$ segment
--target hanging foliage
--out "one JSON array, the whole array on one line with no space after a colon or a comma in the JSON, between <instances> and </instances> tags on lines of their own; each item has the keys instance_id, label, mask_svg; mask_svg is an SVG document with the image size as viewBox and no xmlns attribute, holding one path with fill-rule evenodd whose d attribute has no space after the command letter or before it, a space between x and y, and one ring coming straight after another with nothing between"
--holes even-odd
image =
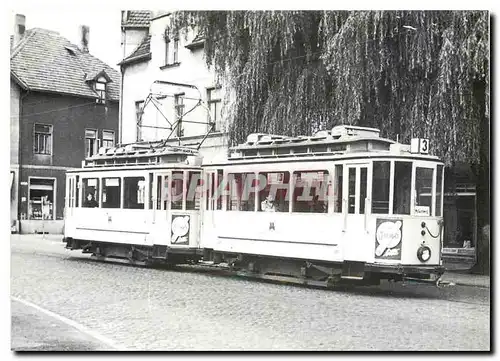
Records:
<instances>
[{"instance_id":1,"label":"hanging foliage","mask_svg":"<svg viewBox=\"0 0 500 361\"><path fill-rule=\"evenodd\" d=\"M339 124L347 124L378 127L384 136L408 142L411 137L428 137L432 139L435 150L449 164L456 161L479 162L480 122L489 117L489 94L477 94L478 89L489 92L489 32L488 13L484 11L234 11L192 11L174 13L174 27L178 30L192 27L205 35L205 54L207 65L212 66L229 91L225 109L228 117L230 138L234 143L243 141L248 133L257 131L292 135L307 134Z\"/></svg>"}]
</instances>

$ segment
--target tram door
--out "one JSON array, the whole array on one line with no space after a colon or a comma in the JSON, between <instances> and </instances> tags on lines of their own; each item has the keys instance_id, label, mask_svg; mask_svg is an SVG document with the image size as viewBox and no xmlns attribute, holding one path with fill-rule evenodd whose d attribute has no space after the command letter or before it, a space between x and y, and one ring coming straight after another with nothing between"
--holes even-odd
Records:
<instances>
[{"instance_id":1,"label":"tram door","mask_svg":"<svg viewBox=\"0 0 500 361\"><path fill-rule=\"evenodd\" d=\"M344 229L343 250L344 260L349 261L368 261L371 251L367 233L368 231L368 212L370 211L371 177L372 170L370 164L366 163L348 165L345 167L344 182L344 188L348 199L344 199L345 206L343 207L344 217Z\"/></svg>"},{"instance_id":2,"label":"tram door","mask_svg":"<svg viewBox=\"0 0 500 361\"><path fill-rule=\"evenodd\" d=\"M74 207L78 207L79 199L79 194L78 190L79 190L78 184L79 178L78 176L72 176L67 176L66 182L67 180L66 189L66 216L69 217L73 216Z\"/></svg>"},{"instance_id":3,"label":"tram door","mask_svg":"<svg viewBox=\"0 0 500 361\"><path fill-rule=\"evenodd\" d=\"M170 209L169 194L169 189L171 176L171 172L163 172L159 173L155 173L153 180L153 194L152 194L154 214L154 219L156 223L161 223L166 221L166 211Z\"/></svg>"}]
</instances>

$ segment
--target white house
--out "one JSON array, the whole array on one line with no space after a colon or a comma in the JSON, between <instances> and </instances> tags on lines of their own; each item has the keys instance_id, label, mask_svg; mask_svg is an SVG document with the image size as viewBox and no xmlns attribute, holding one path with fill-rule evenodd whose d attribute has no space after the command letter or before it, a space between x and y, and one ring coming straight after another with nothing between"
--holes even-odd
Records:
<instances>
[{"instance_id":1,"label":"white house","mask_svg":"<svg viewBox=\"0 0 500 361\"><path fill-rule=\"evenodd\" d=\"M226 127L222 115L222 88L217 84L214 71L207 68L203 51L204 41L202 35L190 30L186 38L184 34L175 34L170 27L172 13L163 12L131 11L122 13L123 48L124 54L128 54L120 64L122 73L121 114L121 126L120 143L125 144L138 141L155 141L169 138L169 142L185 145L193 145L201 141L207 133L210 121L214 128L204 141L200 149L204 157L204 162L212 162L216 156L224 155L227 147ZM143 33L141 40L137 39L137 27L130 27L131 17L144 19L143 13L150 14L149 30ZM183 119L175 129L171 126L179 119ZM130 45L136 38L135 48L130 51ZM150 99L153 92L155 99ZM129 26L123 26L125 21Z\"/></svg>"}]
</instances>

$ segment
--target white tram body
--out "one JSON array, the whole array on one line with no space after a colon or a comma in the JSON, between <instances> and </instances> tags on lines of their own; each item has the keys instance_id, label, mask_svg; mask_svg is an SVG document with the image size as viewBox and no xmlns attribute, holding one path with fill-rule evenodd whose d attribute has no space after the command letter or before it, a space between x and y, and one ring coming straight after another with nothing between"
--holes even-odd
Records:
<instances>
[{"instance_id":1,"label":"white tram body","mask_svg":"<svg viewBox=\"0 0 500 361\"><path fill-rule=\"evenodd\" d=\"M339 126L328 132L320 132L313 137L291 137L256 134L250 135L246 143L235 147L226 162L203 166L210 201L203 213L202 248L211 250L214 259L226 259L237 267L261 274L279 274L336 280L356 280L376 283L383 278L398 280L409 279L432 282L437 281L444 271L441 261L443 226L443 179L444 165L436 157L427 155L428 140L422 140L421 149L416 149L379 137L379 130L370 128ZM213 186L221 176L228 189L218 203L214 200L217 187ZM264 211L261 206L270 192L276 207L270 212ZM319 190L323 191L323 201L314 200Z\"/></svg>"},{"instance_id":2,"label":"white tram body","mask_svg":"<svg viewBox=\"0 0 500 361\"><path fill-rule=\"evenodd\" d=\"M81 249L85 252L94 254L98 258L122 258L138 264L157 259L166 260L170 257L175 264L180 261L197 260L201 255L199 242L200 222L200 189L189 189L188 184L201 185L201 159L195 151L178 147L157 146L136 144L107 150L103 149L96 155L85 160L82 169L67 172L65 224L64 239L69 249ZM186 200L191 192L193 201ZM93 205L87 197L95 199Z\"/></svg>"},{"instance_id":3,"label":"white tram body","mask_svg":"<svg viewBox=\"0 0 500 361\"><path fill-rule=\"evenodd\" d=\"M104 150L85 161L84 168L67 172L67 185L64 240L70 249L81 249L100 258L120 258L135 263L159 260L174 263L205 261L228 264L233 268L259 277L290 276L311 284L315 282L377 284L382 279L400 280L411 279L424 282L437 282L444 271L441 259L443 231L443 191L444 165L437 157L429 155L428 139L417 139L408 146L380 137L377 129L349 126L338 126L329 131L321 131L311 137L292 137L263 134L250 134L245 143L231 149L226 159L218 164L203 164L197 152L188 148L138 144L120 148ZM91 209L86 204L89 191L97 200Z\"/></svg>"}]
</instances>

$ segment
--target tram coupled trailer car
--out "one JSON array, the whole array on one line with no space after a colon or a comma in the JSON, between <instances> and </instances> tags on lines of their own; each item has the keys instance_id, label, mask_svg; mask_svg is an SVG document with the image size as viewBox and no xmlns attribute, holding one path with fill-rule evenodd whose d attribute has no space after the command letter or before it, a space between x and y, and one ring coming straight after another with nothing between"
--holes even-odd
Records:
<instances>
[{"instance_id":1,"label":"tram coupled trailer car","mask_svg":"<svg viewBox=\"0 0 500 361\"><path fill-rule=\"evenodd\" d=\"M86 159L81 169L68 171L66 181L66 200L64 242L70 250L80 249L102 260L119 260L135 264L150 264L156 262L162 262L171 264L196 262L201 258L202 252L199 246L200 214L201 158L197 151L181 147L165 146L161 144L145 144L138 143L117 148L105 149L101 148L98 154Z\"/></svg>"},{"instance_id":2,"label":"tram coupled trailer car","mask_svg":"<svg viewBox=\"0 0 500 361\"><path fill-rule=\"evenodd\" d=\"M208 185L202 213L203 227L201 242L206 261L227 262L235 269L261 278L272 278L278 275L292 277L306 284L326 283L332 285L340 283L379 284L381 279L397 281L411 280L438 284L444 271L441 258L443 231L443 186L444 164L436 157L428 154L429 144L427 139L412 139L412 145L405 145L380 137L378 129L349 126L338 126L329 131L321 131L311 137L293 137L258 134L248 135L247 142L233 148L227 160L218 164L204 165L204 183Z\"/></svg>"}]
</instances>

